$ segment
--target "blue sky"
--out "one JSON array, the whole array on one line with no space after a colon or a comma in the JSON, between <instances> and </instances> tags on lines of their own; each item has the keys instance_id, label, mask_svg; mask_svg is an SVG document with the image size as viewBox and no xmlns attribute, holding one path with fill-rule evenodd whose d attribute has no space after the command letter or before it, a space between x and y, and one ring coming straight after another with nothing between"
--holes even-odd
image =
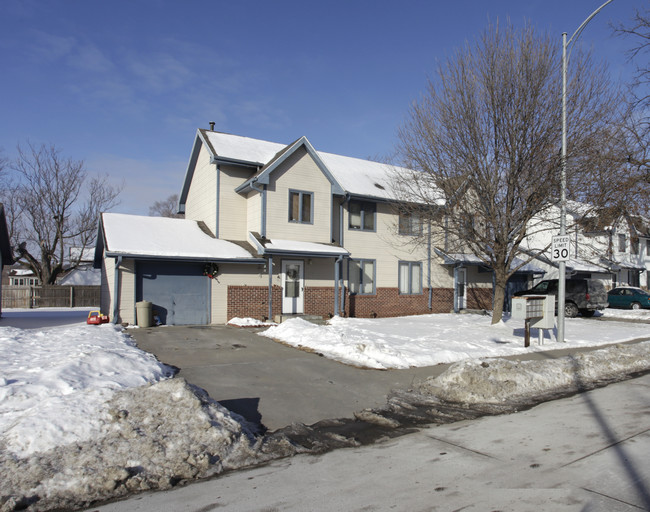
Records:
<instances>
[{"instance_id":1,"label":"blue sky","mask_svg":"<svg viewBox=\"0 0 650 512\"><path fill-rule=\"evenodd\" d=\"M214 121L217 130L286 144L305 134L318 150L363 158L377 158L390 153L396 141L395 136L411 102L418 99L437 64L482 31L489 21L509 19L518 26L528 19L540 30L549 31L561 45L561 32L571 33L605 0L381 1L190 0L184 1L6 0L0 1L0 145L11 158L18 142L55 144L67 156L85 160L88 171L108 174L113 182L126 184L116 212L147 214L150 204L180 190L196 129ZM612 35L607 23L627 22L643 0L614 0L587 26L579 42L608 63L614 79L630 77L631 68L623 55L630 42Z\"/></svg>"}]
</instances>

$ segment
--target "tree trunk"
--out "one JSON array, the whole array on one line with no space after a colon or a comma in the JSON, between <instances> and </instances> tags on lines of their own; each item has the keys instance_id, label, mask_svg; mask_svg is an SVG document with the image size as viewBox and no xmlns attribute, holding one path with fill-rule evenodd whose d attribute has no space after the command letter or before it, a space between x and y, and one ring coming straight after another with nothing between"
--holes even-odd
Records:
<instances>
[{"instance_id":1,"label":"tree trunk","mask_svg":"<svg viewBox=\"0 0 650 512\"><path fill-rule=\"evenodd\" d=\"M507 280L507 275L499 273L495 273L494 296L492 320L491 323L496 324L502 320L503 310L503 306L505 295L505 291Z\"/></svg>"}]
</instances>

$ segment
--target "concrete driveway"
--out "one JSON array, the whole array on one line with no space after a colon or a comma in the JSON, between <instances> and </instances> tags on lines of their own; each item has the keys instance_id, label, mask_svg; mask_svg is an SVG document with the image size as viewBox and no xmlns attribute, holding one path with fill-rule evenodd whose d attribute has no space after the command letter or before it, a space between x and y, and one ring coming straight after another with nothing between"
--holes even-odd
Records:
<instances>
[{"instance_id":1,"label":"concrete driveway","mask_svg":"<svg viewBox=\"0 0 650 512\"><path fill-rule=\"evenodd\" d=\"M378 407L385 404L387 394L394 388L407 389L415 381L442 372L447 366L393 370L360 369L329 360L319 355L295 349L256 334L260 329L246 329L227 326L167 326L127 330L140 348L152 353L162 362L180 368L179 376L207 391L211 397L229 409L269 430L275 430L295 422L310 425L322 419L351 417L355 411L370 407Z\"/></svg>"}]
</instances>

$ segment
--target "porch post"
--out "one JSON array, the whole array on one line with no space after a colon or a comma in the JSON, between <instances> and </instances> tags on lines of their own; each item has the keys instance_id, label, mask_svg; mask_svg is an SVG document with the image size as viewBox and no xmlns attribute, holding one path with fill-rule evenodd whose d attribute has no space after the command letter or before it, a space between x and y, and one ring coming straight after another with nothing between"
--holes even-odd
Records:
<instances>
[{"instance_id":1,"label":"porch post","mask_svg":"<svg viewBox=\"0 0 650 512\"><path fill-rule=\"evenodd\" d=\"M337 315L339 314L339 294L340 282L339 267L342 260L342 256L340 256L335 260L334 267L334 278L335 282L334 295L334 314Z\"/></svg>"},{"instance_id":2,"label":"porch post","mask_svg":"<svg viewBox=\"0 0 650 512\"><path fill-rule=\"evenodd\" d=\"M458 300L458 267L454 265L454 292L453 299L454 303L453 305L454 309L454 313L458 313L459 311Z\"/></svg>"},{"instance_id":3,"label":"porch post","mask_svg":"<svg viewBox=\"0 0 650 512\"><path fill-rule=\"evenodd\" d=\"M273 279L272 281L273 275L273 257L269 255L268 264L268 317L269 321L273 321L273 316L272 314L273 310L272 297Z\"/></svg>"},{"instance_id":4,"label":"porch post","mask_svg":"<svg viewBox=\"0 0 650 512\"><path fill-rule=\"evenodd\" d=\"M113 319L112 323L117 324L119 311L120 290L119 283L119 268L122 262L122 256L119 256L116 260L115 265L114 278L113 301Z\"/></svg>"}]
</instances>

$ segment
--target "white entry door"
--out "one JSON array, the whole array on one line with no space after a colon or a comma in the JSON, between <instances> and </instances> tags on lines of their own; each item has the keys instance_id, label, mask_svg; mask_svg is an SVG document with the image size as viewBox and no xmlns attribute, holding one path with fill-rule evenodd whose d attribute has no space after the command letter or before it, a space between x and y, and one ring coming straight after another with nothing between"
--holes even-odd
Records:
<instances>
[{"instance_id":1,"label":"white entry door","mask_svg":"<svg viewBox=\"0 0 650 512\"><path fill-rule=\"evenodd\" d=\"M283 314L302 314L304 311L304 265L303 261L293 260L283 260L282 265L282 273L283 293L282 310Z\"/></svg>"}]
</instances>

